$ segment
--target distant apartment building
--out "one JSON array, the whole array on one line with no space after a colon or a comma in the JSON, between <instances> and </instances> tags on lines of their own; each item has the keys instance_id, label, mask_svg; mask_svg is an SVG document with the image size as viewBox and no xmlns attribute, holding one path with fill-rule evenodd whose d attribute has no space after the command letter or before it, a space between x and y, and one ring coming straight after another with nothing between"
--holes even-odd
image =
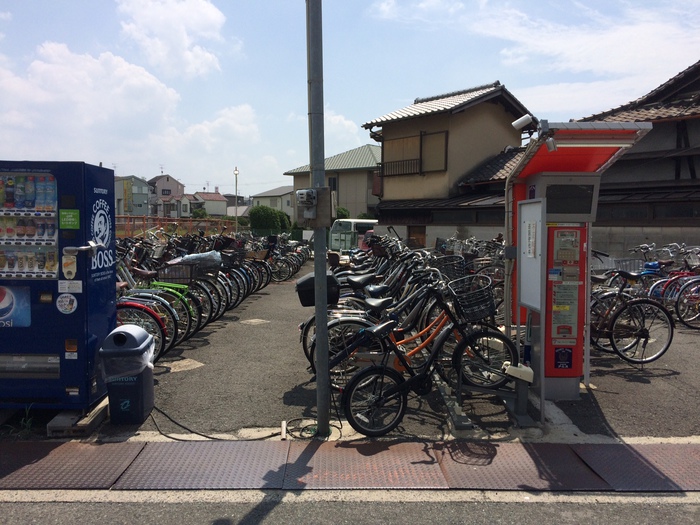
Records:
<instances>
[{"instance_id":1,"label":"distant apartment building","mask_svg":"<svg viewBox=\"0 0 700 525\"><path fill-rule=\"evenodd\" d=\"M293 196L294 186L283 186L258 194L252 196L252 206L265 206L282 211L287 214L290 218L294 218L294 209Z\"/></svg>"},{"instance_id":2,"label":"distant apartment building","mask_svg":"<svg viewBox=\"0 0 700 525\"><path fill-rule=\"evenodd\" d=\"M227 213L227 206L228 202L225 196L221 195L216 187L215 192L196 192L193 196L192 206L195 208L203 208L206 212L208 216L225 216Z\"/></svg>"},{"instance_id":3,"label":"distant apartment building","mask_svg":"<svg viewBox=\"0 0 700 525\"><path fill-rule=\"evenodd\" d=\"M145 216L149 215L149 203L150 193L148 180L132 175L131 176L115 177L115 215Z\"/></svg>"},{"instance_id":4,"label":"distant apartment building","mask_svg":"<svg viewBox=\"0 0 700 525\"><path fill-rule=\"evenodd\" d=\"M185 186L175 178L167 174L162 174L147 181L154 190L154 192L151 196L150 202L151 214L160 217L180 217L182 212L178 207L182 202L172 198L184 196L185 192Z\"/></svg>"}]
</instances>

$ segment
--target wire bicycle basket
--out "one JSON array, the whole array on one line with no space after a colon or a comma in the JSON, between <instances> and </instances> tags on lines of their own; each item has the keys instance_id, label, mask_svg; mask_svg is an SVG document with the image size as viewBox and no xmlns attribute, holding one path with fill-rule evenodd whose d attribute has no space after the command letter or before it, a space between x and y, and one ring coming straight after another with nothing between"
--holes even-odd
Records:
<instances>
[{"instance_id":1,"label":"wire bicycle basket","mask_svg":"<svg viewBox=\"0 0 700 525\"><path fill-rule=\"evenodd\" d=\"M194 264L178 263L176 264L167 264L159 269L157 272L157 281L190 286L194 278L193 273Z\"/></svg>"},{"instance_id":2,"label":"wire bicycle basket","mask_svg":"<svg viewBox=\"0 0 700 525\"><path fill-rule=\"evenodd\" d=\"M461 255L447 255L445 256L439 257L430 263L430 266L440 271L441 275L450 281L464 277L470 273L465 260Z\"/></svg>"},{"instance_id":3,"label":"wire bicycle basket","mask_svg":"<svg viewBox=\"0 0 700 525\"><path fill-rule=\"evenodd\" d=\"M491 278L485 275L481 275L477 274L468 276L450 281L447 285L454 300L455 308L457 316L464 322L475 322L496 314L496 309L493 292Z\"/></svg>"}]
</instances>

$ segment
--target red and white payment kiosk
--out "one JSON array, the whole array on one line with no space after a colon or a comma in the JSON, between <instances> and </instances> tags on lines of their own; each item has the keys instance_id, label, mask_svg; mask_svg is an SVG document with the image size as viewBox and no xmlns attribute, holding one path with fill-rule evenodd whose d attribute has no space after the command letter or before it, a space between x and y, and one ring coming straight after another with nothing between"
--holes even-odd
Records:
<instances>
[{"instance_id":1,"label":"red and white payment kiosk","mask_svg":"<svg viewBox=\"0 0 700 525\"><path fill-rule=\"evenodd\" d=\"M582 378L587 384L589 361L588 339L590 280L590 226L595 220L601 175L625 150L634 144L652 128L649 123L550 123L544 120L539 123L537 138L531 140L521 160L509 176L506 186L507 215L506 240L515 263L508 282L511 298L511 314L518 329L524 325L526 336L523 361L530 363L534 373L533 388L539 388L541 398L556 400L578 399Z\"/></svg>"}]
</instances>

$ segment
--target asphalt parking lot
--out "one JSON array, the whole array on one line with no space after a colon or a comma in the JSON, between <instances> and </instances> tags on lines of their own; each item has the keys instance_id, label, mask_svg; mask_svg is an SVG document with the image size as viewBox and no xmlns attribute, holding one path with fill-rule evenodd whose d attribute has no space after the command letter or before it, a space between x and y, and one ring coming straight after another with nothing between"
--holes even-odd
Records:
<instances>
[{"instance_id":1,"label":"asphalt parking lot","mask_svg":"<svg viewBox=\"0 0 700 525\"><path fill-rule=\"evenodd\" d=\"M115 523L285 523L292 519L321 523L331 514L338 523L391 523L410 514L413 521L436 518L445 523L499 522L531 524L594 521L610 523L644 523L648 515L680 523L697 513L697 492L651 493L648 488L638 492L539 492L526 483L527 476L548 487L548 474L536 463L530 470L508 453L508 446L526 450L530 447L589 447L575 443L607 443L621 440L639 447L657 447L656 443L668 443L670 472L687 475L686 484L696 487L696 470L684 469L684 450L693 455L699 439L697 369L692 365L698 334L679 330L670 353L644 370L635 369L611 356L594 357L590 387L576 402L559 402L546 406L547 422L542 428L515 429L501 401L496 396L467 396L462 407L478 427L467 441L452 442L471 453L454 455L449 462L462 472L478 470L476 488L485 480L511 483L516 490L388 490L411 469L441 469L426 453L451 435L445 404L438 393L412 398L403 425L387 437L392 442L367 444L337 419L332 420L334 440L362 440L358 443L288 442L287 446L316 447L333 445L333 456L321 454L316 468L305 467L310 479L346 479L348 472L357 472L335 457L348 447L379 447L381 454L361 452L351 457L365 466L361 473L377 476L377 470L366 466L376 460L395 477L379 490L84 490L0 490L0 508L8 523L74 523L76 519L95 521L109 519ZM287 420L292 438L310 439L316 414L316 395L298 339L297 324L311 313L299 305L293 281L270 285L165 357L155 369L155 411L142 425L114 425L107 419L93 434L69 443L36 443L45 438L38 413L30 435L15 430L1 435L3 440L29 439L34 446L85 447L94 454L99 447L169 447L230 447L269 447L285 444L268 442L280 438L280 423ZM154 479L217 481L221 472L254 477L256 469L234 468L230 458L221 455L185 457L174 452L154 466ZM81 467L80 463L53 464L64 483L74 483L78 472L91 480L100 469ZM259 443L176 443L182 440L207 440L207 436L227 440L265 440ZM619 469L621 479L643 484L638 471L628 465ZM40 474L27 480L56 479L56 473L41 471L41 464L52 455L37 458ZM395 454L404 445L418 450L418 460ZM567 469L560 479L580 481L578 475ZM538 420L537 407L531 404L527 410ZM166 476L166 472L185 469L181 476ZM249 464L266 466L257 455ZM294 466L287 457L279 465ZM541 442L520 445L506 441ZM202 457L210 461L195 467ZM31 461L24 470L34 472ZM481 452L492 451L487 459Z\"/></svg>"},{"instance_id":2,"label":"asphalt parking lot","mask_svg":"<svg viewBox=\"0 0 700 525\"><path fill-rule=\"evenodd\" d=\"M115 425L106 420L88 439L106 441L141 440L202 439L208 436L238 439L278 439L284 421L292 437L307 438L313 434L316 417L316 393L299 340L298 324L313 313L313 309L300 306L293 280L271 284L170 352L155 367L155 409L142 425ZM593 355L590 388L581 390L581 400L549 402L546 408L547 423L528 430L515 427L501 399L495 395L476 394L463 396L463 411L477 427L472 431L454 433L443 397L436 390L426 396L412 396L403 424L387 437L394 439L448 439L455 435L474 439L552 441L575 442L625 439L688 440L700 437L700 422L696 407L700 405L699 370L694 365L700 334L677 326L673 346L661 359L641 369L628 365L612 355ZM332 439L363 439L340 419L332 402ZM45 431L41 426L52 414L36 416L31 439L41 438ZM527 413L539 423L537 400L531 397ZM295 278L301 277L314 269L310 261ZM2 433L2 439L16 439L19 433L11 431Z\"/></svg>"},{"instance_id":3,"label":"asphalt parking lot","mask_svg":"<svg viewBox=\"0 0 700 525\"><path fill-rule=\"evenodd\" d=\"M98 432L98 439L164 439L168 436L187 439L202 434L206 436L229 436L241 439L275 439L285 421L292 436L310 437L316 417L316 393L299 340L297 325L313 313L313 309L300 306L293 279L282 283L272 283L164 357L155 368L155 410L147 421L139 427L103 424ZM546 409L547 423L536 428L516 429L501 399L497 396L480 394L466 395L463 401L463 411L476 426L476 430L459 433L460 437L506 440L511 439L570 441L633 439L687 439L700 436L700 419L695 415L700 402L700 371L693 365L700 334L677 326L672 348L659 360L641 369L622 362L616 356L593 354L591 365L590 389L582 389L580 401L549 402ZM443 397L435 390L425 397L413 396L403 424L388 437L395 439L445 439L454 435ZM339 419L332 403L333 440L361 438ZM536 400L528 405L528 413L539 423L539 411ZM314 269L310 261L295 278L301 277Z\"/></svg>"}]
</instances>

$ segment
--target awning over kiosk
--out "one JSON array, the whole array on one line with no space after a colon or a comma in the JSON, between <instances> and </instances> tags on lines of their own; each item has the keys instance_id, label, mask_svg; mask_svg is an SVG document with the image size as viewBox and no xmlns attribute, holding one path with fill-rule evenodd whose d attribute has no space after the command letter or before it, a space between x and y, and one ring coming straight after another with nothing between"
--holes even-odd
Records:
<instances>
[{"instance_id":1,"label":"awning over kiosk","mask_svg":"<svg viewBox=\"0 0 700 525\"><path fill-rule=\"evenodd\" d=\"M633 145L651 130L651 123L598 123L581 122L551 123L543 119L540 124L538 137L530 142L523 157L510 176L510 180L526 178L533 174L545 172L575 172L602 173L610 165L628 148Z\"/></svg>"}]
</instances>

